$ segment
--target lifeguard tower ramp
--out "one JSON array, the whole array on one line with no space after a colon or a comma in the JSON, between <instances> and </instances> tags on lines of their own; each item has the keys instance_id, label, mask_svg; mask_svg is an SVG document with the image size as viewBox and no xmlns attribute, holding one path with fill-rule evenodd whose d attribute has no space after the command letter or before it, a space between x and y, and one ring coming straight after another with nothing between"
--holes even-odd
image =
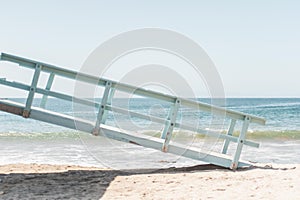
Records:
<instances>
[{"instance_id":1,"label":"lifeguard tower ramp","mask_svg":"<svg viewBox=\"0 0 300 200\"><path fill-rule=\"evenodd\" d=\"M168 153L179 155L193 159L202 161L234 170L240 167L250 166L252 164L240 160L240 156L244 145L258 148L259 144L246 139L247 130L250 123L265 124L265 120L259 117L218 107L197 101L177 97L120 83L113 81L92 76L61 68L41 62L3 53L2 52L0 61L10 62L29 69L34 70L31 84L26 84L18 82L6 80L6 78L0 78L0 84L9 87L27 91L27 98L25 104L18 103L10 100L0 99L0 110L6 112L24 117L29 118L81 131L110 138L112 139L162 151ZM134 94L144 97L157 99L169 103L170 105L168 116L164 118L144 114L132 111L119 107L115 107L111 104L116 89L128 93L134 91ZM230 124L226 133L220 133L215 131L198 129L195 132L195 127L183 124L177 121L177 116L179 108L185 108L198 109L203 112L211 113L214 115L224 116L230 120ZM130 116L163 124L164 128L161 133L160 137L150 136L123 130L106 124L106 120L112 111L123 114L130 114ZM81 81L85 83L96 84L104 88L103 96L99 101L75 97L61 92L55 91L51 88L56 77L62 77L76 81ZM188 147L172 142L172 137L173 129L177 127L184 130L192 131L196 134L202 134L224 140L221 152L206 151L193 147ZM45 107L48 97L53 97L68 101L72 101L83 105L95 107L98 111L96 121L92 121L48 110ZM42 72L48 74L48 80L45 88L38 87L38 83ZM32 106L36 94L43 94L40 106L36 107ZM239 120L242 125L238 135L233 135L236 125ZM230 144L235 144L234 154L229 155L227 150ZM4 75L0 71L0 76Z\"/></svg>"}]
</instances>

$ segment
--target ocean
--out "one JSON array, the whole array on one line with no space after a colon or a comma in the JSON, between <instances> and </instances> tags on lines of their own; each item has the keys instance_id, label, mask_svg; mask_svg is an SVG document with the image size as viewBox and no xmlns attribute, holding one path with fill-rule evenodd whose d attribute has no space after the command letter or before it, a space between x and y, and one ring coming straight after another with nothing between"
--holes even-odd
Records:
<instances>
[{"instance_id":1,"label":"ocean","mask_svg":"<svg viewBox=\"0 0 300 200\"><path fill-rule=\"evenodd\" d=\"M58 164L92 166L117 169L140 168L153 168L191 166L202 162L168 154L134 145L115 141L99 136L95 136L70 129L12 115L4 112L0 112L0 164L31 163ZM266 126L251 124L247 135L248 139L260 143L260 148L244 146L242 154L242 159L253 162L274 163L300 163L300 98L227 98L225 108L262 117L267 120ZM107 116L107 124L133 131L146 134L158 135L162 131L163 125L153 123L115 113ZM125 99L116 99L112 104L121 107L128 107L133 111L162 117L168 113L167 104L142 98L134 98L129 101ZM47 103L47 109L91 120L95 118L96 110L86 108L64 101L50 98ZM214 129L223 131L227 128L227 124L211 124L213 118L209 115L198 111L184 109L179 112L179 120L184 124L192 125L197 123L204 129ZM218 149L222 144L222 140L214 141L210 143L202 142L206 139L200 137L192 143L202 146L208 144L211 149ZM180 143L189 144L190 134L175 129L174 135L178 136L175 140ZM24 103L25 99L17 98L8 100ZM199 99L199 101L209 103L211 99ZM36 99L33 105L39 105L41 99ZM229 153L235 150L229 148Z\"/></svg>"}]
</instances>

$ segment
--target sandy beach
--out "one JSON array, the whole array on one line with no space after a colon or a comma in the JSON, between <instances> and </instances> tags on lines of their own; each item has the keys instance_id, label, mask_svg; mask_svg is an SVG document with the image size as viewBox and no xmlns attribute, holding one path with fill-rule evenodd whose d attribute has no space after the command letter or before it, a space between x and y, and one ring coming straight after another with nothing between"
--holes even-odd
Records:
<instances>
[{"instance_id":1,"label":"sandy beach","mask_svg":"<svg viewBox=\"0 0 300 200\"><path fill-rule=\"evenodd\" d=\"M210 165L202 165L190 167L180 168L159 169L154 171L133 169L129 171L123 171L63 165L14 164L0 166L0 199L232 199L300 199L300 165L280 165L262 164L246 169L242 169L234 172L230 170Z\"/></svg>"}]
</instances>

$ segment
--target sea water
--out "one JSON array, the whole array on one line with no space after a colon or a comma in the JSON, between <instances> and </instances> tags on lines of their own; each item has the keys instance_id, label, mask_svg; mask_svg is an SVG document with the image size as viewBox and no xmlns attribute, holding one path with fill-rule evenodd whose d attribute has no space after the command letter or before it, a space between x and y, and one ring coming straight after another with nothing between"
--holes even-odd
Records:
<instances>
[{"instance_id":1,"label":"sea water","mask_svg":"<svg viewBox=\"0 0 300 200\"><path fill-rule=\"evenodd\" d=\"M66 128L12 115L4 112L0 112L0 164L25 163L35 163L58 164L93 166L118 169L135 168L151 168L179 166L188 166L201 163L197 161L179 156L172 155L130 144L114 141L103 137L99 137ZM296 98L228 98L223 106L230 109L266 118L267 122L265 126L252 123L247 134L247 138L261 144L259 148L244 146L241 158L252 162L295 163L300 163L300 99ZM160 134L163 129L163 125L153 123L128 116L112 113L107 117L107 124L117 126L121 128L142 133L155 135ZM168 104L148 99L136 98L134 99L116 99L113 105L130 109L131 111L163 117L168 114ZM192 126L196 124L204 129L215 129L222 132L228 128L225 120L224 124L212 124L212 118L209 114L189 109L184 109L179 112L178 120L182 123ZM97 109L81 107L70 102L54 99L48 99L47 109L65 114L92 120L96 117ZM187 144L193 139L193 145L201 147L208 146L211 150L220 148L223 142L218 140L208 142L201 137L196 140L188 134L175 138L176 142ZM26 99L8 99L10 100L24 103ZM197 99L202 102L210 103L211 99ZM35 106L39 106L40 98L34 101ZM229 153L234 153L234 146L229 149ZM237 124L237 129L241 127Z\"/></svg>"}]
</instances>

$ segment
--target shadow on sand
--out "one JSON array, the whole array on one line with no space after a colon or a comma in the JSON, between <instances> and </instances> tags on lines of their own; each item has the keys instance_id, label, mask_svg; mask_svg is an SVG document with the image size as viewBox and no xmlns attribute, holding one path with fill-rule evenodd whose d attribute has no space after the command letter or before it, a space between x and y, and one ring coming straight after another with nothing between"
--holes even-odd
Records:
<instances>
[{"instance_id":1,"label":"shadow on sand","mask_svg":"<svg viewBox=\"0 0 300 200\"><path fill-rule=\"evenodd\" d=\"M230 170L218 166L207 164L209 165L199 165L190 167L159 169L135 169L123 171L115 170L76 170L54 173L22 173L0 174L0 199L100 199L104 194L107 188L116 176L128 176L136 174L178 173L191 172L210 170ZM249 170L254 169L257 167L250 167L242 170ZM269 169L271 168L265 167Z\"/></svg>"}]
</instances>

